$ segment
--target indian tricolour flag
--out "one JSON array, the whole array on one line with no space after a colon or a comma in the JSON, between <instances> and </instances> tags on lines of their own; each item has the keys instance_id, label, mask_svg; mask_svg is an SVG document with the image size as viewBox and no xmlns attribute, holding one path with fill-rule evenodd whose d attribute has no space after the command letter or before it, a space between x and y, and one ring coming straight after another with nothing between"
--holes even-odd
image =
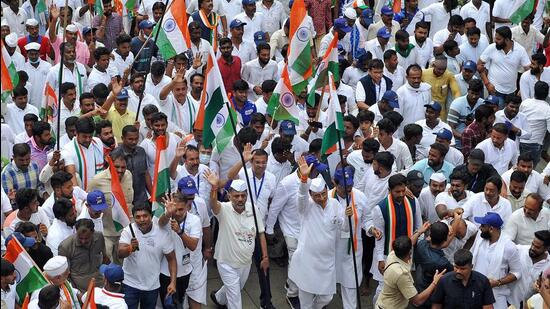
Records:
<instances>
[{"instance_id":1,"label":"indian tricolour flag","mask_svg":"<svg viewBox=\"0 0 550 309\"><path fill-rule=\"evenodd\" d=\"M27 252L16 238L12 238L7 244L6 253L4 258L13 264L15 267L17 275L17 279L16 292L20 300L24 299L26 295L31 293L49 284L48 280L44 276Z\"/></svg>"},{"instance_id":2,"label":"indian tricolour flag","mask_svg":"<svg viewBox=\"0 0 550 309\"><path fill-rule=\"evenodd\" d=\"M1 45L2 54L1 61L1 101L5 102L8 97L10 96L13 89L17 86L19 79L15 65L12 60L8 52L3 43Z\"/></svg>"},{"instance_id":3,"label":"indian tricolour flag","mask_svg":"<svg viewBox=\"0 0 550 309\"><path fill-rule=\"evenodd\" d=\"M211 145L215 146L218 153L221 153L229 143L234 135L233 125L230 121L236 121L237 117L233 108L228 109L229 102L213 49L210 48L205 75L204 87L202 92L199 110L195 124L195 128L203 131L203 143L206 148Z\"/></svg>"},{"instance_id":4,"label":"indian tricolour flag","mask_svg":"<svg viewBox=\"0 0 550 309\"><path fill-rule=\"evenodd\" d=\"M164 197L168 192L170 184L169 173L169 164L167 158L167 152L166 135L156 137L156 152L154 169L153 190L151 198L153 214L154 216L159 217L164 213L165 209L164 205L159 200Z\"/></svg>"},{"instance_id":5,"label":"indian tricolour flag","mask_svg":"<svg viewBox=\"0 0 550 309\"><path fill-rule=\"evenodd\" d=\"M42 104L40 115L42 120L47 122L52 123L57 116L58 108L58 101L57 96L55 91L50 84L46 82Z\"/></svg>"},{"instance_id":6,"label":"indian tricolour flag","mask_svg":"<svg viewBox=\"0 0 550 309\"><path fill-rule=\"evenodd\" d=\"M119 232L124 228L130 224L130 213L128 209L120 182L119 176L114 167L113 161L110 156L106 156L109 166L111 176L112 210L112 218L114 226L116 231Z\"/></svg>"},{"instance_id":7,"label":"indian tricolour flag","mask_svg":"<svg viewBox=\"0 0 550 309\"><path fill-rule=\"evenodd\" d=\"M306 23L306 19L307 13L304 0L295 0L291 8L290 17L289 42L288 55L288 64L289 76L292 87L295 94L298 94L307 87L308 80L312 75L311 39L311 33Z\"/></svg>"},{"instance_id":8,"label":"indian tricolour flag","mask_svg":"<svg viewBox=\"0 0 550 309\"><path fill-rule=\"evenodd\" d=\"M344 130L344 125L343 116L339 102L337 93L336 88L334 82L334 78L331 72L328 73L329 81L329 93L330 93L328 106L327 113L327 127L323 135L321 153L324 154L329 154L335 151L340 135L338 131L343 132Z\"/></svg>"},{"instance_id":9,"label":"indian tricolour flag","mask_svg":"<svg viewBox=\"0 0 550 309\"><path fill-rule=\"evenodd\" d=\"M190 37L187 24L186 5L184 0L174 0L165 14L161 27L155 26L155 31L160 31L156 43L164 59L169 59L189 49L190 49ZM157 33L155 32L153 36Z\"/></svg>"},{"instance_id":10,"label":"indian tricolour flag","mask_svg":"<svg viewBox=\"0 0 550 309\"><path fill-rule=\"evenodd\" d=\"M513 24L520 24L526 17L532 13L537 6L539 0L516 0L511 3L512 6L510 19Z\"/></svg>"},{"instance_id":11,"label":"indian tricolour flag","mask_svg":"<svg viewBox=\"0 0 550 309\"><path fill-rule=\"evenodd\" d=\"M315 91L328 85L328 72L332 73L335 81L338 81L340 78L339 70L338 51L337 47L338 41L338 35L339 34L335 33L333 38L328 47L323 57L316 70L315 76L310 80L308 87L309 92L308 99L308 104L314 107L315 103Z\"/></svg>"},{"instance_id":12,"label":"indian tricolour flag","mask_svg":"<svg viewBox=\"0 0 550 309\"><path fill-rule=\"evenodd\" d=\"M268 103L267 112L273 119L278 121L283 120L289 120L299 125L299 116L300 110L296 104L296 100L292 91L292 87L289 78L289 74L286 65L283 69L281 76L273 93Z\"/></svg>"}]
</instances>

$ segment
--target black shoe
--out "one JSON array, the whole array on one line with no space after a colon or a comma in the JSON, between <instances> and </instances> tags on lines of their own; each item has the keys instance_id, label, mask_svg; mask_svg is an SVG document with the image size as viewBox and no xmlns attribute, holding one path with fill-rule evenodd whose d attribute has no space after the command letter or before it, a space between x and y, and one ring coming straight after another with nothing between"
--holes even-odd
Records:
<instances>
[{"instance_id":1,"label":"black shoe","mask_svg":"<svg viewBox=\"0 0 550 309\"><path fill-rule=\"evenodd\" d=\"M219 302L217 300L215 295L217 291L213 291L210 293L210 297L212 301L216 306L216 307L221 309L222 308L227 308L227 306L219 304Z\"/></svg>"},{"instance_id":2,"label":"black shoe","mask_svg":"<svg viewBox=\"0 0 550 309\"><path fill-rule=\"evenodd\" d=\"M288 297L287 295L286 299L291 308L292 309L300 309L300 302L298 297Z\"/></svg>"},{"instance_id":3,"label":"black shoe","mask_svg":"<svg viewBox=\"0 0 550 309\"><path fill-rule=\"evenodd\" d=\"M274 304L269 303L269 304L264 306L260 306L261 309L275 309L277 308L272 305Z\"/></svg>"}]
</instances>

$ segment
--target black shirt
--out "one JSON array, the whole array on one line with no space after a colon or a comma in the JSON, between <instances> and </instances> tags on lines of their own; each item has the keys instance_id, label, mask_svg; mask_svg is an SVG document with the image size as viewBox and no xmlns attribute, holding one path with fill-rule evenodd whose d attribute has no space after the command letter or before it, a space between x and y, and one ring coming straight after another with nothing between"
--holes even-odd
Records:
<instances>
[{"instance_id":1,"label":"black shirt","mask_svg":"<svg viewBox=\"0 0 550 309\"><path fill-rule=\"evenodd\" d=\"M42 270L47 261L53 257L53 254L50 248L46 246L43 242L40 242L37 247L38 248L32 248L32 247L27 250L30 256L35 262L38 267Z\"/></svg>"},{"instance_id":2,"label":"black shirt","mask_svg":"<svg viewBox=\"0 0 550 309\"><path fill-rule=\"evenodd\" d=\"M124 156L126 160L127 168L132 174L132 185L134 192L133 204L136 205L144 202L148 200L146 188L146 174L148 169L147 160L147 156L144 149L140 146L136 146L133 152L131 152L122 145L120 145L112 151L113 154L121 152Z\"/></svg>"},{"instance_id":3,"label":"black shirt","mask_svg":"<svg viewBox=\"0 0 550 309\"><path fill-rule=\"evenodd\" d=\"M431 302L434 304L442 304L444 309L480 309L485 305L493 304L495 300L489 281L484 275L478 272L472 271L470 278L466 286L462 285L462 280L457 279L454 271L443 276L440 281L431 297Z\"/></svg>"},{"instance_id":4,"label":"black shirt","mask_svg":"<svg viewBox=\"0 0 550 309\"><path fill-rule=\"evenodd\" d=\"M478 173L473 175L468 172L467 163L456 167L453 171L461 171L465 173L468 178L468 182L467 189L475 193L484 192L484 187L488 178L493 177L491 176L499 175L492 165L487 164L483 164Z\"/></svg>"},{"instance_id":5,"label":"black shirt","mask_svg":"<svg viewBox=\"0 0 550 309\"><path fill-rule=\"evenodd\" d=\"M432 283L435 272L440 271L447 270L447 272L451 272L453 268L452 264L446 258L442 249L435 248L431 247L430 243L425 239L424 239L417 242L414 252L414 260L417 267L416 270L416 287L419 293L424 290ZM429 300L418 307L423 308L431 308L431 303Z\"/></svg>"}]
</instances>

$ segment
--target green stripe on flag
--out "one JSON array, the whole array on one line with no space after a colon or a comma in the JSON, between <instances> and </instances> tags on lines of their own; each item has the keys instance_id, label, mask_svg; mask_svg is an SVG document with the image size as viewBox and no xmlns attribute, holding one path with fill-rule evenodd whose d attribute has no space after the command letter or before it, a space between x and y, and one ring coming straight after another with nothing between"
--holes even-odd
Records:
<instances>
[{"instance_id":1,"label":"green stripe on flag","mask_svg":"<svg viewBox=\"0 0 550 309\"><path fill-rule=\"evenodd\" d=\"M132 11L135 7L135 2L136 4L135 0L127 0L125 4L125 7L129 10L127 11Z\"/></svg>"},{"instance_id":2,"label":"green stripe on flag","mask_svg":"<svg viewBox=\"0 0 550 309\"><path fill-rule=\"evenodd\" d=\"M532 13L535 8L534 9L535 0L525 0L523 4L514 11L510 17L511 22L514 24L521 24L521 23L525 18L526 17ZM517 0L515 1L519 1L521 0ZM540 0L538 1L542 1L544 0Z\"/></svg>"},{"instance_id":3,"label":"green stripe on flag","mask_svg":"<svg viewBox=\"0 0 550 309\"><path fill-rule=\"evenodd\" d=\"M234 134L233 135L233 130L231 122L231 119L227 119L226 123L218 133L215 142L218 153L222 153L225 148L230 142ZM237 116L233 110L230 110L233 116L233 119L236 119Z\"/></svg>"},{"instance_id":4,"label":"green stripe on flag","mask_svg":"<svg viewBox=\"0 0 550 309\"><path fill-rule=\"evenodd\" d=\"M45 278L42 275L36 266L33 266L29 271L26 276L19 281L16 286L16 291L18 296L20 300L24 299L26 294L29 293L29 294L36 290L37 290L49 284Z\"/></svg>"},{"instance_id":5,"label":"green stripe on flag","mask_svg":"<svg viewBox=\"0 0 550 309\"><path fill-rule=\"evenodd\" d=\"M164 59L170 59L177 55L177 53L170 41L166 35L165 31L161 28L160 31L156 44L158 47L160 52ZM158 31L160 24L157 24L157 26L155 26L155 31ZM153 33L153 38L156 34L157 33Z\"/></svg>"},{"instance_id":6,"label":"green stripe on flag","mask_svg":"<svg viewBox=\"0 0 550 309\"><path fill-rule=\"evenodd\" d=\"M311 49L310 44L307 44L301 52L295 61L291 66L292 70L293 70L301 75L304 75L311 66Z\"/></svg>"},{"instance_id":7,"label":"green stripe on flag","mask_svg":"<svg viewBox=\"0 0 550 309\"><path fill-rule=\"evenodd\" d=\"M223 96L221 92L221 88L219 86L212 94L210 101L206 107L204 115L203 142L205 147L210 147L216 138L213 131L211 127L215 120L217 115L223 107L224 103Z\"/></svg>"}]
</instances>

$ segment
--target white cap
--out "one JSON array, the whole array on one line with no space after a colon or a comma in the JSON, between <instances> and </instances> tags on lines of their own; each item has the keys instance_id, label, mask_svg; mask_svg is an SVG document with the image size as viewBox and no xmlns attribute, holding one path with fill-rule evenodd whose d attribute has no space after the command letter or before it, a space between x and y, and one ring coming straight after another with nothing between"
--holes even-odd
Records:
<instances>
[{"instance_id":1,"label":"white cap","mask_svg":"<svg viewBox=\"0 0 550 309\"><path fill-rule=\"evenodd\" d=\"M316 178L312 180L309 190L315 193L317 193L321 192L326 188L326 184L323 178Z\"/></svg>"},{"instance_id":2,"label":"white cap","mask_svg":"<svg viewBox=\"0 0 550 309\"><path fill-rule=\"evenodd\" d=\"M429 179L439 183L444 182L446 182L446 178L444 174L440 173L433 173Z\"/></svg>"},{"instance_id":3,"label":"white cap","mask_svg":"<svg viewBox=\"0 0 550 309\"><path fill-rule=\"evenodd\" d=\"M233 180L230 187L234 190L238 192L243 192L247 190L247 186L245 181L238 179L237 180Z\"/></svg>"},{"instance_id":4,"label":"white cap","mask_svg":"<svg viewBox=\"0 0 550 309\"><path fill-rule=\"evenodd\" d=\"M27 19L25 23L28 26L38 26L38 24L39 24L37 20L33 18L29 18L31 19Z\"/></svg>"},{"instance_id":5,"label":"white cap","mask_svg":"<svg viewBox=\"0 0 550 309\"><path fill-rule=\"evenodd\" d=\"M24 47L26 51L33 50L38 50L36 51L40 50L41 45L39 43L35 42L31 42L31 43L26 44Z\"/></svg>"},{"instance_id":6,"label":"white cap","mask_svg":"<svg viewBox=\"0 0 550 309\"><path fill-rule=\"evenodd\" d=\"M45 274L46 274L52 277L58 276L64 273L68 268L68 262L66 257L62 256L54 256L46 262L43 269Z\"/></svg>"},{"instance_id":7,"label":"white cap","mask_svg":"<svg viewBox=\"0 0 550 309\"><path fill-rule=\"evenodd\" d=\"M13 48L17 46L17 42L18 38L16 34L14 33L10 33L5 37L5 41L8 46Z\"/></svg>"},{"instance_id":8,"label":"white cap","mask_svg":"<svg viewBox=\"0 0 550 309\"><path fill-rule=\"evenodd\" d=\"M8 26L9 28L9 25L7 21L7 19L3 18L2 18L0 22L0 25L3 26Z\"/></svg>"},{"instance_id":9,"label":"white cap","mask_svg":"<svg viewBox=\"0 0 550 309\"><path fill-rule=\"evenodd\" d=\"M351 7L347 7L344 12L344 16L350 19L355 20L357 18L357 14L355 10Z\"/></svg>"},{"instance_id":10,"label":"white cap","mask_svg":"<svg viewBox=\"0 0 550 309\"><path fill-rule=\"evenodd\" d=\"M68 25L67 24L66 30L70 32L74 33L78 32L78 29L76 25L72 24Z\"/></svg>"}]
</instances>

